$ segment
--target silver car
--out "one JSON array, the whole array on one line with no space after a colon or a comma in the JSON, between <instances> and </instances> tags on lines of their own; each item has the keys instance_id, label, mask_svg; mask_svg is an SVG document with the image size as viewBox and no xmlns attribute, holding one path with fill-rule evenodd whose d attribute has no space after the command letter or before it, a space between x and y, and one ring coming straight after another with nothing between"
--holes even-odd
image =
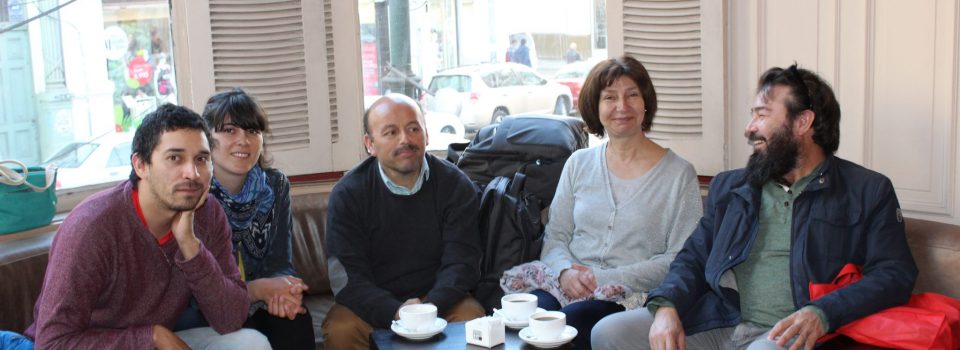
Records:
<instances>
[{"instance_id":1,"label":"silver car","mask_svg":"<svg viewBox=\"0 0 960 350\"><path fill-rule=\"evenodd\" d=\"M514 63L496 63L454 68L439 73L433 77L422 100L423 108L429 112L449 113L458 116L467 130L476 130L493 122L497 122L504 116L523 113L551 113L559 115L567 115L571 112L572 100L570 89L566 86L548 81L526 66Z\"/></svg>"}]
</instances>

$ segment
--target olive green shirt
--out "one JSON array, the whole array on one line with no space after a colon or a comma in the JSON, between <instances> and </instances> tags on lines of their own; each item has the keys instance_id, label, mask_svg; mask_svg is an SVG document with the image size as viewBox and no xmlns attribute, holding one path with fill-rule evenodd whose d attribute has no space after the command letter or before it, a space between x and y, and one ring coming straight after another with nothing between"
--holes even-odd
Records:
<instances>
[{"instance_id":1,"label":"olive green shirt","mask_svg":"<svg viewBox=\"0 0 960 350\"><path fill-rule=\"evenodd\" d=\"M733 268L740 296L740 307L743 321L771 328L780 320L788 316L796 310L791 295L790 261L791 235L794 202L806 186L819 172L815 170L799 180L791 186L781 184L776 181L768 181L762 188L758 228L758 232L747 260Z\"/></svg>"},{"instance_id":2,"label":"olive green shirt","mask_svg":"<svg viewBox=\"0 0 960 350\"><path fill-rule=\"evenodd\" d=\"M791 232L794 202L809 182L819 174L822 163L809 174L790 186L783 185L775 181L769 181L763 186L761 196L761 210L759 216L758 236L754 242L747 260L733 268L740 297L741 320L766 327L771 327L794 312L795 308L791 295L790 264ZM654 315L660 306L674 306L667 298L658 297L648 301L647 308ZM814 306L807 306L810 310L816 313L822 321L824 329L829 329L826 317L820 309Z\"/></svg>"}]
</instances>

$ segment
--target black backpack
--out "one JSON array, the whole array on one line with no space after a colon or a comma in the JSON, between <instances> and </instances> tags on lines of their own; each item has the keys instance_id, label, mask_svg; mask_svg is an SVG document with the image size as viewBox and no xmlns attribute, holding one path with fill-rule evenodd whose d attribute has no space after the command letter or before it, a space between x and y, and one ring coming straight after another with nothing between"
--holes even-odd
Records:
<instances>
[{"instance_id":1,"label":"black backpack","mask_svg":"<svg viewBox=\"0 0 960 350\"><path fill-rule=\"evenodd\" d=\"M480 129L468 145L450 145L447 159L456 164L481 189L480 226L483 253L481 263L481 279L473 293L474 297L484 306L488 313L500 304L500 299L504 294L499 284L503 272L516 265L538 259L543 245L544 225L540 217L542 209L547 208L552 200L565 162L574 151L586 147L588 141L583 122L580 118L540 115L518 115L505 117L499 124L492 124ZM463 150L463 155L458 155L457 150Z\"/></svg>"},{"instance_id":2,"label":"black backpack","mask_svg":"<svg viewBox=\"0 0 960 350\"><path fill-rule=\"evenodd\" d=\"M480 229L482 240L483 257L481 261L481 278L473 294L489 314L494 307L500 307L500 299L504 294L500 286L500 278L505 270L525 262L539 259L543 243L544 225L541 220L541 200L525 189L527 176L517 171L512 177L497 176L483 189L480 208Z\"/></svg>"},{"instance_id":3,"label":"black backpack","mask_svg":"<svg viewBox=\"0 0 960 350\"><path fill-rule=\"evenodd\" d=\"M575 151L586 147L588 141L583 121L578 118L547 115L517 115L503 118L502 123L489 125L480 129L470 143L463 149L461 144L462 155L457 155L458 145L451 145L448 149L448 159L455 164L482 189L494 178L498 176L512 177L514 173L521 172L527 175L525 189L543 201L542 206L547 207L552 200L566 159Z\"/></svg>"}]
</instances>

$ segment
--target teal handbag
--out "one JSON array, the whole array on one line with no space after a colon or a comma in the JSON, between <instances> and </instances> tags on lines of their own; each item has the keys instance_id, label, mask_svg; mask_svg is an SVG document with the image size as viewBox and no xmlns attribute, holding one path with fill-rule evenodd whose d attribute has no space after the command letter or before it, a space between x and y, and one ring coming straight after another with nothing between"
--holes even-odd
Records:
<instances>
[{"instance_id":1,"label":"teal handbag","mask_svg":"<svg viewBox=\"0 0 960 350\"><path fill-rule=\"evenodd\" d=\"M57 199L55 190L56 176L56 168L51 166L45 167L28 167L21 162L13 160L1 160L0 165L0 235L22 231L46 225L50 223L56 211L56 205ZM15 166L13 168L6 166L11 164Z\"/></svg>"}]
</instances>

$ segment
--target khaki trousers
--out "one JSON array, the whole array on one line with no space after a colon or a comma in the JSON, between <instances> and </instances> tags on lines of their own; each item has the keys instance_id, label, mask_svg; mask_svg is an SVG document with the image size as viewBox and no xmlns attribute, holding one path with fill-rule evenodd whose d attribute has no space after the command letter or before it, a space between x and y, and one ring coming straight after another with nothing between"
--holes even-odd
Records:
<instances>
[{"instance_id":1,"label":"khaki trousers","mask_svg":"<svg viewBox=\"0 0 960 350\"><path fill-rule=\"evenodd\" d=\"M345 306L338 304L334 304L328 313L322 324L322 331L324 338L324 348L334 350L364 350L369 349L369 336L374 328ZM471 320L485 315L484 309L473 297L468 295L450 309L444 317L449 322L458 322Z\"/></svg>"}]
</instances>

